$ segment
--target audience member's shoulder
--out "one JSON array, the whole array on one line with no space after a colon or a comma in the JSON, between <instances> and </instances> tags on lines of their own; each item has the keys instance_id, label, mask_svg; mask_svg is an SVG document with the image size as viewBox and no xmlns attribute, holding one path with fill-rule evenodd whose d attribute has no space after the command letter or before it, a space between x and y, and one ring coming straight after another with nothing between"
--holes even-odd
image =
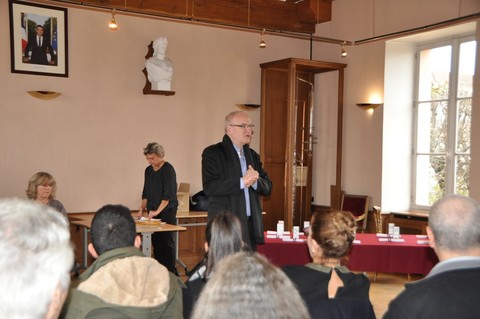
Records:
<instances>
[{"instance_id":1,"label":"audience member's shoulder","mask_svg":"<svg viewBox=\"0 0 480 319\"><path fill-rule=\"evenodd\" d=\"M286 265L288 266L284 266L281 268L285 274L289 277L300 277L309 276L312 272L316 271L308 267L301 265Z\"/></svg>"}]
</instances>

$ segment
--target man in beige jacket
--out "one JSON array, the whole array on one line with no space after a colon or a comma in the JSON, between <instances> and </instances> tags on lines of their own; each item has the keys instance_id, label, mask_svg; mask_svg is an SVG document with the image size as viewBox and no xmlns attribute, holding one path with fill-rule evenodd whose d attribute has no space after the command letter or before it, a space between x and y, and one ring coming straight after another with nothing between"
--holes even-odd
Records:
<instances>
[{"instance_id":1,"label":"man in beige jacket","mask_svg":"<svg viewBox=\"0 0 480 319\"><path fill-rule=\"evenodd\" d=\"M72 285L69 295L63 309L61 317L69 319L80 318L138 318L142 319L159 318L182 318L183 314L181 281L156 260L145 256L139 249L141 241L140 237L136 235L135 223L128 208L120 205L106 205L98 211L92 221L91 230L91 243L88 248L91 255L97 259Z\"/></svg>"}]
</instances>

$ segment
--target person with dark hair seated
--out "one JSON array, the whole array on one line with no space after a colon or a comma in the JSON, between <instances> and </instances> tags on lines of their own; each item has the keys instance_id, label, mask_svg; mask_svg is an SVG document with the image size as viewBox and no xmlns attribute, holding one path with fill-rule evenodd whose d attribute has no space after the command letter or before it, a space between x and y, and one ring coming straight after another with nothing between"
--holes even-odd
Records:
<instances>
[{"instance_id":1,"label":"person with dark hair seated","mask_svg":"<svg viewBox=\"0 0 480 319\"><path fill-rule=\"evenodd\" d=\"M312 218L308 236L308 246L313 262L303 266L287 266L283 268L288 277L293 281L307 305L312 318L344 318L367 319L376 318L369 297L370 282L367 277L362 274L354 274L344 265L355 236L356 226L355 218L350 212L340 211L328 211L330 212L315 213Z\"/></svg>"},{"instance_id":2,"label":"person with dark hair seated","mask_svg":"<svg viewBox=\"0 0 480 319\"><path fill-rule=\"evenodd\" d=\"M182 318L182 282L155 259L144 256L139 249L141 242L140 237L136 235L136 226L130 211L127 207L120 205L106 205L97 211L92 221L91 230L91 243L88 247L90 254L97 259L72 285L69 295L63 309L61 318Z\"/></svg>"},{"instance_id":3,"label":"person with dark hair seated","mask_svg":"<svg viewBox=\"0 0 480 319\"><path fill-rule=\"evenodd\" d=\"M186 282L186 290L184 290L183 302L185 318L189 318L192 309L208 279L214 270L216 264L225 257L242 250L245 246L242 240L242 233L240 221L238 217L227 211L223 211L217 215L207 223L206 230L206 238L205 247L206 255L203 261L193 269L189 278Z\"/></svg>"}]
</instances>

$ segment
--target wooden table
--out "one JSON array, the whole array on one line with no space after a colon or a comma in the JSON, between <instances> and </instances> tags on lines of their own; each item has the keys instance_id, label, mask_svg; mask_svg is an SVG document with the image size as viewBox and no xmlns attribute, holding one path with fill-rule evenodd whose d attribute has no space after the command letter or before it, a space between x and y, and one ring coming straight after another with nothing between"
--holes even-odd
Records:
<instances>
[{"instance_id":1,"label":"wooden table","mask_svg":"<svg viewBox=\"0 0 480 319\"><path fill-rule=\"evenodd\" d=\"M376 234L357 234L356 238L361 243L354 243L352 249L347 267L351 270L355 271L392 273L421 274L426 275L438 261L436 254L428 244L418 244L417 240L427 240L424 238L418 238L417 235L401 235L405 242L388 242L380 241ZM305 237L301 237L305 240L301 242L286 242L281 239L266 237L264 245L257 245L258 252L262 253L273 263L279 266L290 265L303 265L311 261Z\"/></svg>"},{"instance_id":2,"label":"wooden table","mask_svg":"<svg viewBox=\"0 0 480 319\"><path fill-rule=\"evenodd\" d=\"M178 226L185 227L193 227L206 226L207 224L206 217L207 219L208 215L206 211L190 211L188 212L177 212L176 218L176 222ZM186 276L188 272L188 268L186 264L179 258L179 234L180 233L176 232L176 262L184 268ZM205 222L180 222L183 220L195 219L197 218L205 218Z\"/></svg>"},{"instance_id":3,"label":"wooden table","mask_svg":"<svg viewBox=\"0 0 480 319\"><path fill-rule=\"evenodd\" d=\"M400 228L401 233L426 234L426 227L428 224L428 212L410 211L408 212L390 212L388 220L389 223L393 223Z\"/></svg>"},{"instance_id":4,"label":"wooden table","mask_svg":"<svg viewBox=\"0 0 480 319\"><path fill-rule=\"evenodd\" d=\"M142 235L142 249L143 253L147 256L151 256L152 251L151 248L151 237L154 232L164 232L175 231L178 235L178 231L185 231L186 228L178 225L174 225L163 223L153 224L149 224L136 221L136 231ZM72 224L80 226L84 228L83 249L83 267L86 268L87 267L88 251L88 234L94 215L87 215L76 220L72 220L71 223ZM132 216L136 217L136 213L131 215L134 215Z\"/></svg>"}]
</instances>

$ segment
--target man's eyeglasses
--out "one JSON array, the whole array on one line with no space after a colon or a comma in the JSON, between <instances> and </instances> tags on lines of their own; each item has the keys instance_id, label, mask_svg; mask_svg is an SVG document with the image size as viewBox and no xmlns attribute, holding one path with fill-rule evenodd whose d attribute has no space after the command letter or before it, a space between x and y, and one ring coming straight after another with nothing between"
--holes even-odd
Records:
<instances>
[{"instance_id":1,"label":"man's eyeglasses","mask_svg":"<svg viewBox=\"0 0 480 319\"><path fill-rule=\"evenodd\" d=\"M233 126L243 128L241 129L246 129L248 128L252 130L254 129L254 125L252 124L229 124L229 126Z\"/></svg>"}]
</instances>

